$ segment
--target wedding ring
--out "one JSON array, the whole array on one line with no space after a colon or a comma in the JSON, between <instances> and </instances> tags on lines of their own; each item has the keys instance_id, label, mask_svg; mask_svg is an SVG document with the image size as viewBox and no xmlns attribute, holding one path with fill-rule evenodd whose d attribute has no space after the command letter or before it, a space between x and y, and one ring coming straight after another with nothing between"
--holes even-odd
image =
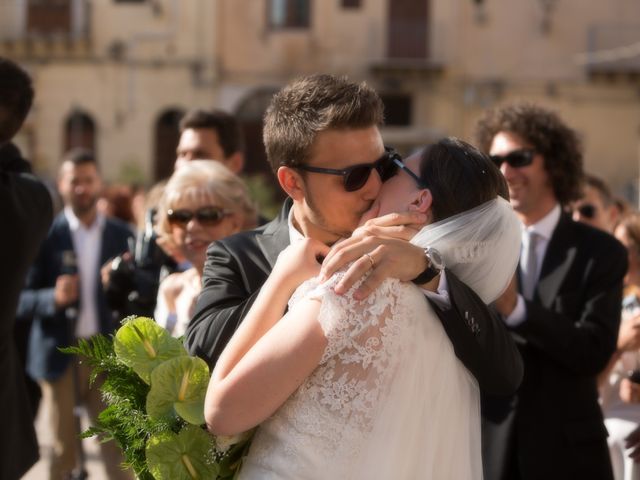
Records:
<instances>
[{"instance_id":1,"label":"wedding ring","mask_svg":"<svg viewBox=\"0 0 640 480\"><path fill-rule=\"evenodd\" d=\"M371 269L373 269L375 267L375 263L372 257L369 253L365 253L364 256L366 256L369 261L371 265Z\"/></svg>"}]
</instances>

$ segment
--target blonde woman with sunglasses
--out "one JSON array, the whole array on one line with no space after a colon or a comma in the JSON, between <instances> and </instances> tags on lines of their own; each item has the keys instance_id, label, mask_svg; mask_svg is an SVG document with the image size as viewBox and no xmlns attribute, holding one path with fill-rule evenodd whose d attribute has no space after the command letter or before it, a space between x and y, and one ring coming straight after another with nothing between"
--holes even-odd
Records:
<instances>
[{"instance_id":1,"label":"blonde woman with sunglasses","mask_svg":"<svg viewBox=\"0 0 640 480\"><path fill-rule=\"evenodd\" d=\"M185 271L171 274L162 281L159 287L156 310L154 316L157 322L177 337L183 335L188 324L198 295L201 289L203 269L207 248L211 242L218 240L247 228L255 226L256 212L248 193L247 187L242 180L219 162L196 160L186 164L173 174L166 186L158 207L157 230L160 242L170 243L192 266Z\"/></svg>"}]
</instances>

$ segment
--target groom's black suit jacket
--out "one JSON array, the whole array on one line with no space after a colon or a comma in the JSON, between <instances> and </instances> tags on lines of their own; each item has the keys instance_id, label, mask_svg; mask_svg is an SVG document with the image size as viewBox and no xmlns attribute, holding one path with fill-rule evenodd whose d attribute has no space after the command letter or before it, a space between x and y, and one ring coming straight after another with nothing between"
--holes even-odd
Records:
<instances>
[{"instance_id":1,"label":"groom's black suit jacket","mask_svg":"<svg viewBox=\"0 0 640 480\"><path fill-rule=\"evenodd\" d=\"M186 331L185 343L190 353L205 359L210 365L214 365L225 346L251 307L261 287L271 272L279 253L289 245L288 216L292 201L288 198L279 217L258 229L237 234L212 244L208 249L203 278L203 289L198 298L195 313ZM449 291L454 308L444 311L432 304L453 344L457 356L478 381L481 389L487 393L502 394L513 393L520 383L522 376L522 362L516 346L500 319L489 311L475 293L448 271L447 276Z\"/></svg>"},{"instance_id":2,"label":"groom's black suit jacket","mask_svg":"<svg viewBox=\"0 0 640 480\"><path fill-rule=\"evenodd\" d=\"M571 219L563 213L550 239L532 300L526 300L526 320L512 330L518 337L525 368L524 378L515 398L483 398L483 458L486 480L550 480L559 479L606 480L612 478L605 428L599 403L596 376L607 364L616 347L621 308L622 282L627 269L627 254L623 246L612 236Z\"/></svg>"}]
</instances>

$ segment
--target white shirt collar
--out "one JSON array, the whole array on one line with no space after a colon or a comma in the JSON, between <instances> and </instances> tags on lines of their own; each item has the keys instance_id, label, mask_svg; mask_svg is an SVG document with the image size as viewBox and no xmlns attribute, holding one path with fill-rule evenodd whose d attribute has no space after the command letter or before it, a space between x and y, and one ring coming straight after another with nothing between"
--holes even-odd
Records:
<instances>
[{"instance_id":1,"label":"white shirt collar","mask_svg":"<svg viewBox=\"0 0 640 480\"><path fill-rule=\"evenodd\" d=\"M294 226L293 219L293 213L295 206L292 206L289 212L288 219L288 224L290 244L293 244L305 238L303 234Z\"/></svg>"},{"instance_id":2,"label":"white shirt collar","mask_svg":"<svg viewBox=\"0 0 640 480\"><path fill-rule=\"evenodd\" d=\"M527 233L534 232L548 241L551 237L559 221L561 214L561 208L559 204L556 204L554 208L549 213L536 223L523 228L523 231Z\"/></svg>"},{"instance_id":3,"label":"white shirt collar","mask_svg":"<svg viewBox=\"0 0 640 480\"><path fill-rule=\"evenodd\" d=\"M65 206L63 211L69 225L70 230L73 232L77 231L81 227L90 230L96 228L101 230L104 226L106 219L104 215L99 212L97 212L96 218L92 225L88 227L84 226L79 219L75 214L70 206Z\"/></svg>"}]
</instances>

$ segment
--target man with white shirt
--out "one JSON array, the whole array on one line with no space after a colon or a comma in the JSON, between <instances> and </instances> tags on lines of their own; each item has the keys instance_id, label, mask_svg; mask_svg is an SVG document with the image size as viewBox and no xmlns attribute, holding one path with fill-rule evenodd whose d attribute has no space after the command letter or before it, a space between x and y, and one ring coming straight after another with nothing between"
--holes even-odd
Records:
<instances>
[{"instance_id":1,"label":"man with white shirt","mask_svg":"<svg viewBox=\"0 0 640 480\"><path fill-rule=\"evenodd\" d=\"M495 305L518 342L525 366L523 382L514 398L483 398L483 458L486 480L517 479L565 479L572 478L605 480L613 478L606 440L607 434L598 402L596 375L604 368L615 349L619 322L623 279L627 266L626 252L620 243L604 232L573 220L562 210L579 197L582 177L582 154L577 135L552 112L529 104L520 104L488 112L478 124L479 145L491 155L506 179L512 204L523 224L522 238L523 242L519 270L512 284Z\"/></svg>"},{"instance_id":2,"label":"man with white shirt","mask_svg":"<svg viewBox=\"0 0 640 480\"><path fill-rule=\"evenodd\" d=\"M132 234L126 224L105 217L97 211L96 205L102 186L98 168L92 153L82 150L73 150L66 155L59 171L58 187L66 208L54 219L53 224L28 275L25 289L21 293L19 309L22 315L31 315L34 319L30 337L27 370L32 377L40 382L45 400L50 402L54 448L50 471L50 479L65 479L76 465L77 433L73 416L73 409L77 394L85 404L94 418L103 407L96 387L88 390L89 368L82 364L75 366L73 357L57 351L59 347L69 346L80 338L87 338L97 333L111 333L118 323L107 306L99 276L100 268L107 260L126 251ZM127 478L119 467L119 460L113 441L102 446L105 463L110 478Z\"/></svg>"}]
</instances>

